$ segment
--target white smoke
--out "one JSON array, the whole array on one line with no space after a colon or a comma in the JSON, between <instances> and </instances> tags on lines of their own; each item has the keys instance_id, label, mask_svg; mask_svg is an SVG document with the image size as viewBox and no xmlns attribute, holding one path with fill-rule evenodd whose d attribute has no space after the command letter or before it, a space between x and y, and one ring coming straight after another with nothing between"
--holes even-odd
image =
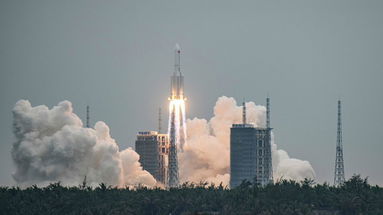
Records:
<instances>
[{"instance_id":1,"label":"white smoke","mask_svg":"<svg viewBox=\"0 0 383 215\"><path fill-rule=\"evenodd\" d=\"M230 98L223 96L218 99L214 108L214 116L209 120L195 118L187 120L187 143L184 148L184 151L179 153L180 167L180 178L182 183L187 181L197 183L204 181L216 184L221 183L228 186L230 177L229 173L230 157L230 127L236 123L241 123L242 119L242 108L238 106L234 98ZM278 149L272 138L272 150L274 179L291 179L300 181L306 178L315 178L315 173L309 162L289 157L286 151ZM247 116L247 122L264 128L265 124L265 116L266 108L253 102L246 102Z\"/></svg>"},{"instance_id":2,"label":"white smoke","mask_svg":"<svg viewBox=\"0 0 383 215\"><path fill-rule=\"evenodd\" d=\"M139 155L130 148L120 151L118 145L110 135L109 128L104 122L97 122L94 128L84 128L82 123L78 116L74 114L71 103L65 100L51 109L43 105L34 107L26 100L19 100L13 109L14 131L16 139L12 149L12 155L16 168L13 178L21 185L29 185L33 184L44 185L53 182L61 181L64 185L77 185L83 182L85 176L89 185L96 185L103 182L109 185L120 186L129 186L141 184L148 186L156 186L156 181L148 172L143 170L139 161ZM217 100L214 110L214 116L209 120L195 118L187 120L187 143L179 154L181 182L193 182L198 183L202 181L218 184L228 185L230 177L229 173L230 153L230 128L232 124L241 122L242 110L233 98L221 97ZM289 157L286 151L278 149L272 138L272 149L274 180L285 179L301 180L305 178L315 178L315 173L309 162ZM248 122L261 127L265 126L265 106L256 105L253 101L246 103Z\"/></svg>"},{"instance_id":3,"label":"white smoke","mask_svg":"<svg viewBox=\"0 0 383 215\"><path fill-rule=\"evenodd\" d=\"M110 137L109 127L103 122L97 122L94 128L84 128L82 122L77 115L73 113L72 104L68 101L61 102L56 106L51 109L43 105L32 107L29 101L23 100L19 100L16 104L13 110L14 130L16 141L13 145L12 152L12 156L16 166L16 170L12 177L21 185L29 185L33 184L46 185L49 183L59 181L66 185L79 185L84 179L86 175L88 185L96 185L100 183L115 186L130 186L139 184L149 186L154 186L157 182L148 172L143 170L139 162L139 156L135 151L130 148L120 151L118 146L114 139Z\"/></svg>"}]
</instances>

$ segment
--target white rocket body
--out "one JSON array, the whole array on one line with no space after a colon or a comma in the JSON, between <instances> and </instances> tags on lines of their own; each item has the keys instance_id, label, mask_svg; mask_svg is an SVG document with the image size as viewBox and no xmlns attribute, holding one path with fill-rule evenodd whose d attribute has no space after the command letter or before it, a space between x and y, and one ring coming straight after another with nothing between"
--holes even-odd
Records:
<instances>
[{"instance_id":1,"label":"white rocket body","mask_svg":"<svg viewBox=\"0 0 383 215\"><path fill-rule=\"evenodd\" d=\"M175 51L175 70L172 76L171 77L171 85L170 100L184 100L184 79L182 73L181 75L180 66L180 48L178 44L176 44Z\"/></svg>"}]
</instances>

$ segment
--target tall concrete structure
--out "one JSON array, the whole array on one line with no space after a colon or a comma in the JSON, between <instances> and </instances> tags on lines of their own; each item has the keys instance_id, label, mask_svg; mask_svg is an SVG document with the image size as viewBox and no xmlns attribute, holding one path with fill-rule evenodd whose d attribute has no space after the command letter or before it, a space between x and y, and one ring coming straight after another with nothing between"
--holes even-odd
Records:
<instances>
[{"instance_id":1,"label":"tall concrete structure","mask_svg":"<svg viewBox=\"0 0 383 215\"><path fill-rule=\"evenodd\" d=\"M337 186L341 185L345 180L344 167L343 153L342 134L342 130L341 111L341 102L342 101L338 100L338 106L337 125L337 133L336 152L335 166L334 181L334 185Z\"/></svg>"},{"instance_id":2,"label":"tall concrete structure","mask_svg":"<svg viewBox=\"0 0 383 215\"><path fill-rule=\"evenodd\" d=\"M264 128L256 127L252 124L248 124L246 121L246 110L245 103L243 103L243 120L242 124L233 124L231 128L230 141L230 187L234 188L242 183L243 180L254 182L261 185L265 185L272 182L273 178L272 173L271 139L271 131L269 117L269 99L267 99L267 126Z\"/></svg>"},{"instance_id":3,"label":"tall concrete structure","mask_svg":"<svg viewBox=\"0 0 383 215\"><path fill-rule=\"evenodd\" d=\"M136 152L141 156L139 160L142 165L144 170L146 170L158 181L164 184L168 183L167 182L167 177L169 146L169 139L167 134L161 134L155 131L146 131L142 132L138 132L137 139L135 143L135 148Z\"/></svg>"},{"instance_id":4,"label":"tall concrete structure","mask_svg":"<svg viewBox=\"0 0 383 215\"><path fill-rule=\"evenodd\" d=\"M170 98L169 96L170 103L169 106L169 125L168 130L170 143L169 154L168 182L167 187L177 187L179 183L178 160L177 151L182 150L185 143L186 133L185 110L184 84L184 79L181 72L180 61L180 48L177 43L175 50L175 69L173 74L171 77Z\"/></svg>"}]
</instances>

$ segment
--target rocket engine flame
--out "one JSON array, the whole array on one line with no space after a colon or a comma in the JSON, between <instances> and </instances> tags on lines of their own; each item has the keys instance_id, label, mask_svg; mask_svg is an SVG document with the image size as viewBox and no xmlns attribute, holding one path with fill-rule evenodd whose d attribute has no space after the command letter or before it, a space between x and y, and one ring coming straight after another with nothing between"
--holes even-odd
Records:
<instances>
[{"instance_id":1,"label":"rocket engine flame","mask_svg":"<svg viewBox=\"0 0 383 215\"><path fill-rule=\"evenodd\" d=\"M185 143L186 133L186 129L185 104L185 100L181 100L180 99L176 100L170 100L169 107L169 119L168 132L169 136L171 135L172 121L174 122L175 143L178 149L182 151ZM171 118L174 116L174 119Z\"/></svg>"}]
</instances>

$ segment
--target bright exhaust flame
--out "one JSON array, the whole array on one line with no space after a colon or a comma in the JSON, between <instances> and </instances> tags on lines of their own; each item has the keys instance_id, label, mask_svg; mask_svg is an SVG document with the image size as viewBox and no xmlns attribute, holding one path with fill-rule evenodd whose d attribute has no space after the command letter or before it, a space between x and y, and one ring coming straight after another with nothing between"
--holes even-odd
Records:
<instances>
[{"instance_id":1,"label":"bright exhaust flame","mask_svg":"<svg viewBox=\"0 0 383 215\"><path fill-rule=\"evenodd\" d=\"M186 141L186 130L185 109L185 100L181 99L172 99L174 100L170 100L169 107L169 116L168 135L173 135L171 133L172 123L174 123L174 131L175 143L176 147L182 151ZM174 114L174 118L172 121L173 113Z\"/></svg>"}]
</instances>

